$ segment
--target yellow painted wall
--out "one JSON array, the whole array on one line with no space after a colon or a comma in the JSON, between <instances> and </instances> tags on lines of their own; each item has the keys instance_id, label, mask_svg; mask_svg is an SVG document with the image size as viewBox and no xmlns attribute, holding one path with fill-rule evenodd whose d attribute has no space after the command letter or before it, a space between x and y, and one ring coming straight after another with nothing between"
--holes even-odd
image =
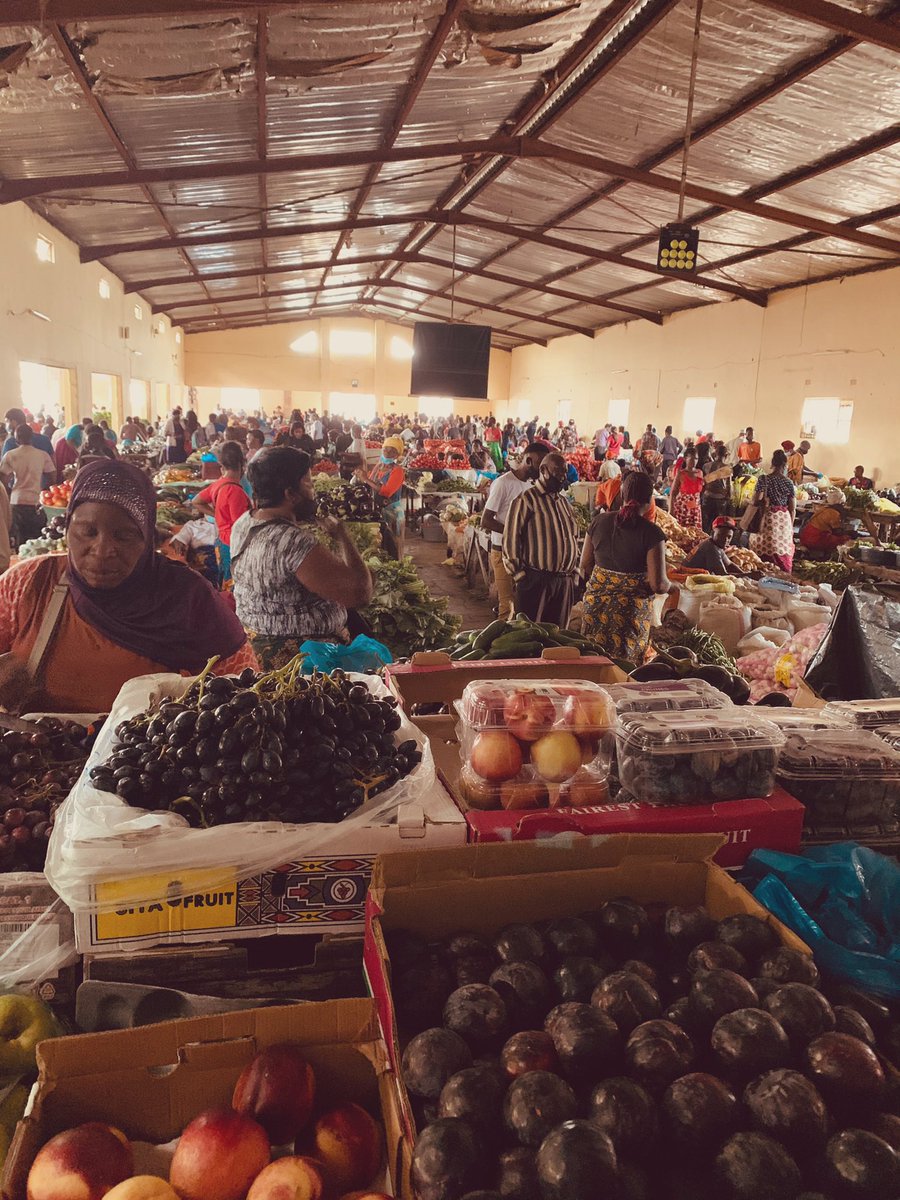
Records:
<instances>
[{"instance_id":1,"label":"yellow painted wall","mask_svg":"<svg viewBox=\"0 0 900 1200\"><path fill-rule=\"evenodd\" d=\"M379 413L409 413L413 407L409 394L410 360L395 358L390 351L394 337L411 347L412 330L389 322L355 318L331 318L191 335L185 339L185 382L198 390L198 404L201 412L218 387L248 387L260 389L263 407L270 411L274 404L283 404L283 392L291 392L293 408L325 408L330 392L375 394ZM489 377L489 401L457 401L455 412L488 414L507 400L511 356L508 352L492 348ZM365 329L373 332L373 351L363 356L343 357L331 353L329 335L333 329ZM297 354L289 350L292 342L312 329L318 333L319 353Z\"/></svg>"},{"instance_id":2,"label":"yellow painted wall","mask_svg":"<svg viewBox=\"0 0 900 1200\"><path fill-rule=\"evenodd\" d=\"M682 421L685 397L717 397L714 433L728 441L746 424L752 424L767 456L786 439L799 441L802 405L806 397L835 396L854 402L850 441L845 445L814 444L807 462L817 469L843 477L861 462L883 487L900 481L900 440L895 436L900 390L900 268L782 292L772 296L765 310L740 300L673 315L660 327L640 320L599 332L593 340L575 335L551 341L547 347L527 346L512 351L509 403L501 415L540 415L555 419L559 401L572 400L571 413L582 433L590 433L607 420L609 400L630 397L629 426L633 439L650 420L660 429L670 423L683 435Z\"/></svg>"},{"instance_id":3,"label":"yellow painted wall","mask_svg":"<svg viewBox=\"0 0 900 1200\"><path fill-rule=\"evenodd\" d=\"M80 264L76 246L21 202L0 208L0 396L5 408L20 402L19 362L25 360L74 371L74 383L71 419L91 414L91 373L116 374L122 381L123 410L126 406L131 378L172 385L171 394L181 400L183 379L183 351L167 318L152 317L149 306L137 295L125 295L120 281L98 263ZM39 233L52 240L56 261L42 264L35 254L35 242ZM111 295L107 301L98 294L101 277L109 280ZM51 318L47 323L25 312L31 307ZM141 304L144 321L135 320L134 304ZM125 325L131 330L127 341L118 332ZM158 320L163 319L163 333L156 332Z\"/></svg>"}]
</instances>

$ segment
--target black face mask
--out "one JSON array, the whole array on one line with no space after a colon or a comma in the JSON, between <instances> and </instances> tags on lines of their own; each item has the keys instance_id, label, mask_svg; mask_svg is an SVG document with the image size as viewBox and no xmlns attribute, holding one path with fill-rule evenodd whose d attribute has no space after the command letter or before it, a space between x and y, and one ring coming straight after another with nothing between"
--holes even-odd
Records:
<instances>
[{"instance_id":1,"label":"black face mask","mask_svg":"<svg viewBox=\"0 0 900 1200\"><path fill-rule=\"evenodd\" d=\"M560 478L557 476L547 475L542 477L542 481L544 489L547 493L553 495L561 493L566 487L567 481Z\"/></svg>"},{"instance_id":2,"label":"black face mask","mask_svg":"<svg viewBox=\"0 0 900 1200\"><path fill-rule=\"evenodd\" d=\"M306 522L315 520L317 512L317 501L313 498L302 497L294 506L294 515L300 521Z\"/></svg>"}]
</instances>

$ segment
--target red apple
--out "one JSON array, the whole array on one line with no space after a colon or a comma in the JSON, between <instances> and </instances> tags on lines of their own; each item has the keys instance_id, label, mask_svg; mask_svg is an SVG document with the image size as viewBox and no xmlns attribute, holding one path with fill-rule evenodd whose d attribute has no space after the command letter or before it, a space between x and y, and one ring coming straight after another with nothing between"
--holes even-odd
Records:
<instances>
[{"instance_id":1,"label":"red apple","mask_svg":"<svg viewBox=\"0 0 900 1200\"><path fill-rule=\"evenodd\" d=\"M183 1200L243 1200L255 1178L270 1161L270 1145L266 1133L257 1122L231 1109L222 1108L205 1111L188 1124L181 1136L171 1164L170 1183Z\"/></svg>"},{"instance_id":2,"label":"red apple","mask_svg":"<svg viewBox=\"0 0 900 1200\"><path fill-rule=\"evenodd\" d=\"M479 732L474 741L470 757L470 764L473 770L483 778L493 782L501 782L518 774L522 766L522 752L517 740L509 733L498 731Z\"/></svg>"},{"instance_id":3,"label":"red apple","mask_svg":"<svg viewBox=\"0 0 900 1200\"><path fill-rule=\"evenodd\" d=\"M465 764L460 773L458 784L459 793L469 808L479 810L491 810L498 809L501 804L501 793L498 785L479 777Z\"/></svg>"},{"instance_id":4,"label":"red apple","mask_svg":"<svg viewBox=\"0 0 900 1200\"><path fill-rule=\"evenodd\" d=\"M607 693L582 691L566 699L563 714L566 725L579 736L600 735L613 725L615 718L615 709Z\"/></svg>"},{"instance_id":5,"label":"red apple","mask_svg":"<svg viewBox=\"0 0 900 1200\"><path fill-rule=\"evenodd\" d=\"M582 750L579 741L571 732L555 731L543 736L531 745L531 761L538 774L547 782L560 783L572 777L582 765Z\"/></svg>"},{"instance_id":6,"label":"red apple","mask_svg":"<svg viewBox=\"0 0 900 1200\"><path fill-rule=\"evenodd\" d=\"M548 790L545 784L539 780L513 780L502 783L500 787L500 806L506 810L522 810L544 808L548 806Z\"/></svg>"},{"instance_id":7,"label":"red apple","mask_svg":"<svg viewBox=\"0 0 900 1200\"><path fill-rule=\"evenodd\" d=\"M65 1131L51 1138L37 1154L29 1172L27 1183L27 1200L100 1200L117 1185L133 1174L134 1165L131 1145L120 1131L107 1124L90 1122Z\"/></svg>"},{"instance_id":8,"label":"red apple","mask_svg":"<svg viewBox=\"0 0 900 1200\"><path fill-rule=\"evenodd\" d=\"M348 1102L339 1105L320 1116L311 1130L302 1136L302 1145L296 1147L298 1153L306 1152L323 1164L327 1180L331 1188L337 1195L367 1187L373 1180L382 1164L383 1153L381 1128L364 1108L354 1103Z\"/></svg>"},{"instance_id":9,"label":"red apple","mask_svg":"<svg viewBox=\"0 0 900 1200\"><path fill-rule=\"evenodd\" d=\"M504 719L508 732L522 741L532 742L551 729L555 723L556 713L553 703L549 697L533 691L519 691L510 694L506 700L503 711Z\"/></svg>"},{"instance_id":10,"label":"red apple","mask_svg":"<svg viewBox=\"0 0 900 1200\"><path fill-rule=\"evenodd\" d=\"M273 1145L281 1145L293 1141L310 1120L315 1094L315 1078L313 1070L297 1047L282 1044L270 1047L259 1053L243 1071L234 1090L232 1105L236 1111L257 1121L264 1129Z\"/></svg>"},{"instance_id":11,"label":"red apple","mask_svg":"<svg viewBox=\"0 0 900 1200\"><path fill-rule=\"evenodd\" d=\"M495 684L479 683L467 689L466 710L475 725L490 727L501 727L503 723L503 712L507 694L505 690Z\"/></svg>"},{"instance_id":12,"label":"red apple","mask_svg":"<svg viewBox=\"0 0 900 1200\"><path fill-rule=\"evenodd\" d=\"M324 1168L321 1163L311 1158L296 1156L279 1158L264 1168L255 1179L247 1195L247 1200L323 1200L327 1190Z\"/></svg>"}]
</instances>

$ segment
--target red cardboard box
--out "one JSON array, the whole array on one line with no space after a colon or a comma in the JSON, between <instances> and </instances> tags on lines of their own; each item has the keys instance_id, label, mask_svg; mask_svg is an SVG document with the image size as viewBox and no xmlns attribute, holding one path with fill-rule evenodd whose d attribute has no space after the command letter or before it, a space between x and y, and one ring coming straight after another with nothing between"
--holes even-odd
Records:
<instances>
[{"instance_id":1,"label":"red cardboard box","mask_svg":"<svg viewBox=\"0 0 900 1200\"><path fill-rule=\"evenodd\" d=\"M623 833L723 833L727 840L713 858L716 864L727 869L739 868L753 850L763 848L792 853L799 852L805 807L782 789L778 787L769 798L724 801L702 806L662 807L631 801L584 808L519 812L469 810L465 814L471 841L484 842L532 840L554 836L567 831L588 835Z\"/></svg>"}]
</instances>

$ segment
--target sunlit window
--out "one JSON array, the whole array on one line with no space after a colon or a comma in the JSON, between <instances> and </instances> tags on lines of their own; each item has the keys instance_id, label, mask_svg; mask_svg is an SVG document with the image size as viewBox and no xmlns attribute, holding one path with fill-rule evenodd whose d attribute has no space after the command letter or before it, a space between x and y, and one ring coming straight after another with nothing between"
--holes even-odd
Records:
<instances>
[{"instance_id":1,"label":"sunlit window","mask_svg":"<svg viewBox=\"0 0 900 1200\"><path fill-rule=\"evenodd\" d=\"M413 355L413 351L412 344L406 339L397 335L391 337L389 345L389 353L392 358L402 361L408 361L412 359Z\"/></svg>"},{"instance_id":2,"label":"sunlit window","mask_svg":"<svg viewBox=\"0 0 900 1200\"><path fill-rule=\"evenodd\" d=\"M620 399L610 399L608 407L608 423L613 425L618 428L620 426L627 427L629 418L630 398L622 398Z\"/></svg>"},{"instance_id":3,"label":"sunlit window","mask_svg":"<svg viewBox=\"0 0 900 1200\"><path fill-rule=\"evenodd\" d=\"M834 397L811 397L804 400L801 421L801 433L803 437L816 440L825 444L845 444L849 443L853 411L853 402Z\"/></svg>"},{"instance_id":4,"label":"sunlit window","mask_svg":"<svg viewBox=\"0 0 900 1200\"><path fill-rule=\"evenodd\" d=\"M339 357L365 357L372 354L374 347L373 332L369 329L337 328L331 330L329 336L329 349L332 356Z\"/></svg>"},{"instance_id":5,"label":"sunlit window","mask_svg":"<svg viewBox=\"0 0 900 1200\"><path fill-rule=\"evenodd\" d=\"M157 332L160 336L164 334L166 329L165 322L161 317L157 322L156 326Z\"/></svg>"},{"instance_id":6,"label":"sunlit window","mask_svg":"<svg viewBox=\"0 0 900 1200\"><path fill-rule=\"evenodd\" d=\"M319 340L317 331L313 329L297 337L290 345L291 351L298 354L314 354L318 352L319 348Z\"/></svg>"},{"instance_id":7,"label":"sunlit window","mask_svg":"<svg viewBox=\"0 0 900 1200\"><path fill-rule=\"evenodd\" d=\"M53 263L55 260L55 250L54 243L48 238L42 235L38 235L36 239L36 244L35 248L37 257L40 262L47 263Z\"/></svg>"},{"instance_id":8,"label":"sunlit window","mask_svg":"<svg viewBox=\"0 0 900 1200\"><path fill-rule=\"evenodd\" d=\"M102 300L109 300L111 296L111 289L109 281L105 278L101 278L98 285L98 291Z\"/></svg>"},{"instance_id":9,"label":"sunlit window","mask_svg":"<svg viewBox=\"0 0 900 1200\"><path fill-rule=\"evenodd\" d=\"M454 409L454 400L450 397L420 396L418 400L418 412L431 419L451 416Z\"/></svg>"},{"instance_id":10,"label":"sunlit window","mask_svg":"<svg viewBox=\"0 0 900 1200\"><path fill-rule=\"evenodd\" d=\"M135 319L141 321L142 321L144 317L144 313L142 308L140 305L136 304L133 309Z\"/></svg>"},{"instance_id":11,"label":"sunlit window","mask_svg":"<svg viewBox=\"0 0 900 1200\"><path fill-rule=\"evenodd\" d=\"M685 399L683 413L683 428L686 435L693 437L699 433L703 434L714 431L714 423L716 403L716 397L689 397Z\"/></svg>"},{"instance_id":12,"label":"sunlit window","mask_svg":"<svg viewBox=\"0 0 900 1200\"><path fill-rule=\"evenodd\" d=\"M260 390L250 388L220 388L220 406L224 411L233 412L253 412L260 409Z\"/></svg>"},{"instance_id":13,"label":"sunlit window","mask_svg":"<svg viewBox=\"0 0 900 1200\"><path fill-rule=\"evenodd\" d=\"M180 345L182 340L182 334L180 329L176 329L174 335L175 339L175 343Z\"/></svg>"}]
</instances>

